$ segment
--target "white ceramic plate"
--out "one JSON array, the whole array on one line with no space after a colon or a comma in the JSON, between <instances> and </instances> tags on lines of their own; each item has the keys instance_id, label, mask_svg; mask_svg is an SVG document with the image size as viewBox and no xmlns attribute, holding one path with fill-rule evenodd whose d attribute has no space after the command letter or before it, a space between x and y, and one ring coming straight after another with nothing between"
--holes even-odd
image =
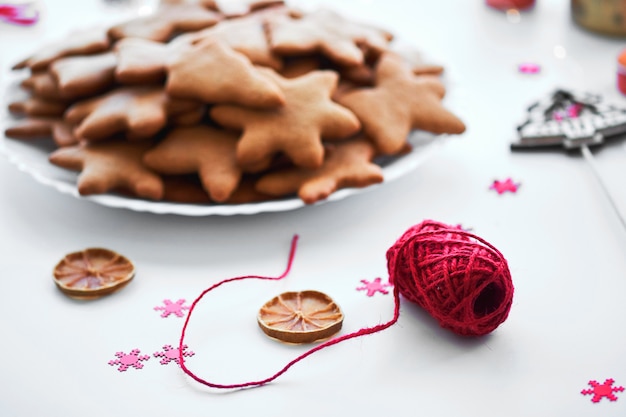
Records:
<instances>
[{"instance_id":1,"label":"white ceramic plate","mask_svg":"<svg viewBox=\"0 0 626 417\"><path fill-rule=\"evenodd\" d=\"M159 201L149 201L110 193L100 195L82 196L78 193L76 182L78 174L55 166L48 162L48 155L55 147L52 141L47 139L29 140L24 141L7 138L1 133L0 138L0 153L4 154L19 169L29 174L40 183L54 188L62 193L109 207L129 209L134 211L191 216L255 214L265 212L277 212L297 209L306 206L298 197L254 203L230 205L222 204L187 204ZM317 204L341 200L347 197L383 186L393 180L403 176L415 169L437 149L445 140L445 136L436 136L426 132L415 131L410 134L409 141L414 147L410 153L397 157L382 158L376 161L383 168L384 178L383 183L363 188L349 188L338 190L327 199ZM11 122L12 116L6 111L8 98L19 96L16 85L17 74L13 74L0 91L5 92L2 107L2 133Z\"/></svg>"}]
</instances>

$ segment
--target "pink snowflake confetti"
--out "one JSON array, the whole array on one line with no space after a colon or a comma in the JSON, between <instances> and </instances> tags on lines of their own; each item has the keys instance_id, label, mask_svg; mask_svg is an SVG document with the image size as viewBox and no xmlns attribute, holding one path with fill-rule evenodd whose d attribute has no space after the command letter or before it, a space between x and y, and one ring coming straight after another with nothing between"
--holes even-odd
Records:
<instances>
[{"instance_id":1,"label":"pink snowflake confetti","mask_svg":"<svg viewBox=\"0 0 626 417\"><path fill-rule=\"evenodd\" d=\"M133 367L137 369L142 369L143 367L142 361L146 361L150 359L150 355L139 355L140 351L139 349L133 349L127 354L123 352L116 352L115 355L117 359L109 361L108 364L112 366L119 365L118 371L122 372L126 371L129 367Z\"/></svg>"},{"instance_id":2,"label":"pink snowflake confetti","mask_svg":"<svg viewBox=\"0 0 626 417\"><path fill-rule=\"evenodd\" d=\"M155 357L161 357L160 363L163 365L167 364L173 361L180 365L179 356L180 356L180 352L179 348L175 348L170 345L163 345L163 351L159 352L156 352L152 355ZM187 357L193 356L195 353L191 351L187 351L188 346L183 344L182 349L182 356Z\"/></svg>"},{"instance_id":3,"label":"pink snowflake confetti","mask_svg":"<svg viewBox=\"0 0 626 417\"><path fill-rule=\"evenodd\" d=\"M596 381L592 380L587 383L593 388L589 389L583 389L580 394L587 395L594 395L591 399L592 402L597 403L604 397L608 398L611 401L616 401L618 398L613 394L616 392L623 392L625 387L619 386L613 386L614 380L609 378L605 380L604 384L600 384Z\"/></svg>"},{"instance_id":4,"label":"pink snowflake confetti","mask_svg":"<svg viewBox=\"0 0 626 417\"><path fill-rule=\"evenodd\" d=\"M540 65L532 63L523 63L518 66L518 70L520 73L527 74L535 74L539 73L541 69Z\"/></svg>"},{"instance_id":5,"label":"pink snowflake confetti","mask_svg":"<svg viewBox=\"0 0 626 417\"><path fill-rule=\"evenodd\" d=\"M388 294L388 290L384 289L393 285L387 283L385 284L381 283L382 279L378 277L371 282L366 279L359 281L365 285L356 288L356 290L363 291L367 291L367 296L371 297L375 295L375 293L379 292L383 294Z\"/></svg>"},{"instance_id":6,"label":"pink snowflake confetti","mask_svg":"<svg viewBox=\"0 0 626 417\"><path fill-rule=\"evenodd\" d=\"M502 194L508 191L509 192L516 193L521 184L513 182L512 178L507 178L505 181L495 180L492 184L489 189L494 190L499 194Z\"/></svg>"},{"instance_id":7,"label":"pink snowflake confetti","mask_svg":"<svg viewBox=\"0 0 626 417\"><path fill-rule=\"evenodd\" d=\"M180 299L174 302L168 299L163 300L164 306L158 306L154 307L154 311L163 311L161 317L165 318L172 314L176 315L178 317L184 317L184 310L189 310L190 306L184 306L185 301L184 299Z\"/></svg>"}]
</instances>

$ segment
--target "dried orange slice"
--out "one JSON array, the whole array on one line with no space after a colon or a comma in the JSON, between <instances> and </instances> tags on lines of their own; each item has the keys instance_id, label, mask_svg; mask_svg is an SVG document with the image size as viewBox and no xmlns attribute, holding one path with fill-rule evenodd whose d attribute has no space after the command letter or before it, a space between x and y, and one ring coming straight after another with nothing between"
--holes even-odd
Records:
<instances>
[{"instance_id":1,"label":"dried orange slice","mask_svg":"<svg viewBox=\"0 0 626 417\"><path fill-rule=\"evenodd\" d=\"M81 251L71 253L65 256L54 268L53 273L55 283L62 292L71 297L83 299L96 298L109 294L122 288L134 277L135 271L133 263L125 257L111 250L100 248L88 248Z\"/></svg>"},{"instance_id":2,"label":"dried orange slice","mask_svg":"<svg viewBox=\"0 0 626 417\"><path fill-rule=\"evenodd\" d=\"M341 329L344 317L338 305L327 295L317 291L307 290L298 292L286 292L273 298L263 305L259 311L257 321L262 330L269 336L285 342L298 344L309 343L332 336Z\"/></svg>"}]
</instances>

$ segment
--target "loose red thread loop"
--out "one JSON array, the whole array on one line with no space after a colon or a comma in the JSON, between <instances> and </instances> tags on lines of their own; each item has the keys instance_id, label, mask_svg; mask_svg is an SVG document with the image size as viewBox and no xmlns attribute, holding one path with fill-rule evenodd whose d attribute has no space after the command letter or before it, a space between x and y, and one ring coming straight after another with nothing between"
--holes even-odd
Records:
<instances>
[{"instance_id":1,"label":"loose red thread loop","mask_svg":"<svg viewBox=\"0 0 626 417\"><path fill-rule=\"evenodd\" d=\"M195 299L190 308L182 329L179 345L179 362L182 369L185 373L196 381L202 384L213 388L224 389L233 389L260 386L269 383L282 375L290 368L297 363L316 352L349 339L371 334L384 330L396 323L399 317L400 312L399 293L395 287L393 292L395 305L393 318L388 322L371 327L363 328L355 332L331 339L309 350L291 361L280 370L270 377L260 380L234 384L220 384L207 381L194 374L185 364L185 359L182 354L187 326L193 312L199 301L209 292L226 283L248 279L275 280L279 280L285 278L290 272L295 254L298 239L298 235L294 235L291 245L287 266L284 272L280 275L276 277L271 277L254 275L250 275L235 277L223 280L217 283L205 290Z\"/></svg>"},{"instance_id":2,"label":"loose red thread loop","mask_svg":"<svg viewBox=\"0 0 626 417\"><path fill-rule=\"evenodd\" d=\"M445 328L464 336L481 336L492 331L507 318L511 306L514 289L506 260L495 247L483 239L459 228L430 220L426 220L407 230L387 251L388 270L391 284L393 284L394 308L393 318L388 322L334 338L320 344L294 359L273 375L262 380L233 384L219 384L207 381L197 376L186 367L183 355L185 334L189 320L198 302L209 292L226 283L247 279L280 280L289 274L295 254L298 236L293 237L287 266L284 272L276 277L249 275L226 279L215 284L201 293L192 304L183 327L179 344L179 363L184 372L199 383L215 388L228 389L251 387L264 385L276 379L297 363L318 351L350 339L379 332L388 328L397 322L400 312L400 295L422 307Z\"/></svg>"}]
</instances>

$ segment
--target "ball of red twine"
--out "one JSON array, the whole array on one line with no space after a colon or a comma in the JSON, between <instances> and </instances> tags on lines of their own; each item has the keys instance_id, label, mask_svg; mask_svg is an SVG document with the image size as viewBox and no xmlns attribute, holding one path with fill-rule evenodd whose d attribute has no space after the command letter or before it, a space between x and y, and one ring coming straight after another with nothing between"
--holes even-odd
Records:
<instances>
[{"instance_id":1,"label":"ball of red twine","mask_svg":"<svg viewBox=\"0 0 626 417\"><path fill-rule=\"evenodd\" d=\"M420 306L443 327L463 336L478 336L490 333L506 320L511 307L514 289L508 265L502 254L493 246L484 240L456 226L449 226L429 219L408 229L387 251L387 261L390 280L402 296Z\"/></svg>"}]
</instances>

